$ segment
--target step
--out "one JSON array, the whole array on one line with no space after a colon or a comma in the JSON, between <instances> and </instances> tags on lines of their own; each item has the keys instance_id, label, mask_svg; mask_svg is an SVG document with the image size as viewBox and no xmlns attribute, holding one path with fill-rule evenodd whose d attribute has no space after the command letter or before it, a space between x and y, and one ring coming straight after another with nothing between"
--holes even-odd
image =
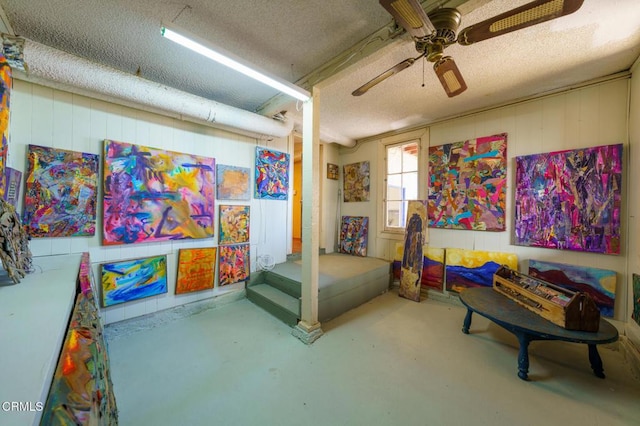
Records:
<instances>
[{"instance_id":1,"label":"step","mask_svg":"<svg viewBox=\"0 0 640 426\"><path fill-rule=\"evenodd\" d=\"M300 317L300 300L285 293L267 284L257 284L251 286L246 289L248 299L290 326L296 326Z\"/></svg>"},{"instance_id":2,"label":"step","mask_svg":"<svg viewBox=\"0 0 640 426\"><path fill-rule=\"evenodd\" d=\"M271 271L263 271L263 282L283 292L292 297L297 299L301 297L301 283L295 280L278 274Z\"/></svg>"}]
</instances>

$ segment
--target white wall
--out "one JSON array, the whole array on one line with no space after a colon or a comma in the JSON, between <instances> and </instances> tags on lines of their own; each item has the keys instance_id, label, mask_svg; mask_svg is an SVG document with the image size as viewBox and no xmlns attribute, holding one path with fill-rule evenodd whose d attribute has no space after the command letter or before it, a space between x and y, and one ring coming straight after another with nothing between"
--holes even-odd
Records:
<instances>
[{"instance_id":1,"label":"white wall","mask_svg":"<svg viewBox=\"0 0 640 426\"><path fill-rule=\"evenodd\" d=\"M615 270L618 274L618 285L616 295L615 320L626 321L629 314L627 274L628 244L628 197L623 197L621 254L617 256L517 246L512 244L513 222L515 156L560 150L623 143L625 160L623 184L623 193L627 194L630 149L627 134L627 116L629 79L621 79L529 101L431 125L427 134L430 147L501 133L508 133L507 152L508 156L507 227L506 232L491 232L433 229L429 229L429 245L436 247L446 247L517 253L520 263L520 270L526 270L528 259L543 260ZM343 149L342 164L370 160L372 165L371 202L342 204L343 214L376 216L382 213L378 207L381 201L377 186L382 185L381 150L376 149L387 137L360 144L349 152ZM370 255L392 260L395 243L380 236L378 221L370 219L369 242ZM422 165L426 167L427 156L423 156Z\"/></svg>"},{"instance_id":2,"label":"white wall","mask_svg":"<svg viewBox=\"0 0 640 426\"><path fill-rule=\"evenodd\" d=\"M287 139L259 140L200 125L182 121L48 88L19 80L14 80L11 102L10 146L8 165L25 173L27 145L33 144L102 155L102 140L108 139L215 158L217 163L254 168L256 145L288 153ZM216 218L215 238L102 247L102 188L100 188L97 217L97 235L93 237L43 238L31 240L30 247L34 257L34 267L38 265L38 257L62 254L89 252L98 281L98 264L105 262L167 254L168 272L168 293L103 309L103 319L107 324L235 291L244 291L244 282L186 295L174 295L178 249L185 248L217 246L218 231ZM257 256L271 255L276 262L286 261L287 244L291 236L286 224L290 222L290 205L286 201L253 199L249 202L216 201L216 212L220 204L250 204L251 272L255 271ZM22 211L22 200L17 211Z\"/></svg>"}]
</instances>

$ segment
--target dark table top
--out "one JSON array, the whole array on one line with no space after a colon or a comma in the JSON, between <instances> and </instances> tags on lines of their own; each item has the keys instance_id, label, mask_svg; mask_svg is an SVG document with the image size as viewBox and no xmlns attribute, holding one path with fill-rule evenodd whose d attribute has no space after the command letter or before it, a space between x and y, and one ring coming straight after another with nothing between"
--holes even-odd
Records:
<instances>
[{"instance_id":1,"label":"dark table top","mask_svg":"<svg viewBox=\"0 0 640 426\"><path fill-rule=\"evenodd\" d=\"M503 326L517 331L524 332L541 339L551 339L590 344L600 344L613 342L618 339L618 331L612 324L601 318L598 332L567 330L536 314L521 306L512 300L489 287L466 288L459 294L461 302L469 309Z\"/></svg>"}]
</instances>

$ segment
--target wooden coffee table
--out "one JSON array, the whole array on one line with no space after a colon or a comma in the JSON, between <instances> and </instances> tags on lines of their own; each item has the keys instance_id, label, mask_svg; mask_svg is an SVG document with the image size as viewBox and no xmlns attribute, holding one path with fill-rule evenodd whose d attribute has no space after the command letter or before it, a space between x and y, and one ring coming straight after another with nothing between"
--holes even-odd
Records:
<instances>
[{"instance_id":1,"label":"wooden coffee table","mask_svg":"<svg viewBox=\"0 0 640 426\"><path fill-rule=\"evenodd\" d=\"M618 338L618 331L614 326L605 320L601 318L598 332L573 331L562 328L521 306L507 297L488 287L479 287L477 288L468 288L459 293L460 300L467 308L467 312L462 329L463 333L468 334L473 312L485 317L512 333L516 336L519 342L518 369L518 376L524 380L528 380L529 359L528 348L530 342L536 340L556 340L587 344L590 363L595 375L601 378L605 377L601 358L597 350L597 345L615 342Z\"/></svg>"}]
</instances>

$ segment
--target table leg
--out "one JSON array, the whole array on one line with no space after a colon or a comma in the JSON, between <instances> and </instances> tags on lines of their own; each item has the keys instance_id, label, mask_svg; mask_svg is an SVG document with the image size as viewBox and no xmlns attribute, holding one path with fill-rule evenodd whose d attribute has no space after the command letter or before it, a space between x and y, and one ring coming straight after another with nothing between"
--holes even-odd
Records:
<instances>
[{"instance_id":1,"label":"table leg","mask_svg":"<svg viewBox=\"0 0 640 426\"><path fill-rule=\"evenodd\" d=\"M588 344L589 354L589 358L591 365L592 370L593 370L595 375L600 378L605 378L602 361L600 356L597 350L597 346L594 344Z\"/></svg>"},{"instance_id":2,"label":"table leg","mask_svg":"<svg viewBox=\"0 0 640 426\"><path fill-rule=\"evenodd\" d=\"M465 334L469 334L469 329L471 324L472 314L472 310L470 309L468 309L464 321L462 331Z\"/></svg>"},{"instance_id":3,"label":"table leg","mask_svg":"<svg viewBox=\"0 0 640 426\"><path fill-rule=\"evenodd\" d=\"M530 341L529 336L525 333L515 333L518 339L519 343L518 366L518 377L524 380L528 380L529 359L528 354L528 348Z\"/></svg>"}]
</instances>

